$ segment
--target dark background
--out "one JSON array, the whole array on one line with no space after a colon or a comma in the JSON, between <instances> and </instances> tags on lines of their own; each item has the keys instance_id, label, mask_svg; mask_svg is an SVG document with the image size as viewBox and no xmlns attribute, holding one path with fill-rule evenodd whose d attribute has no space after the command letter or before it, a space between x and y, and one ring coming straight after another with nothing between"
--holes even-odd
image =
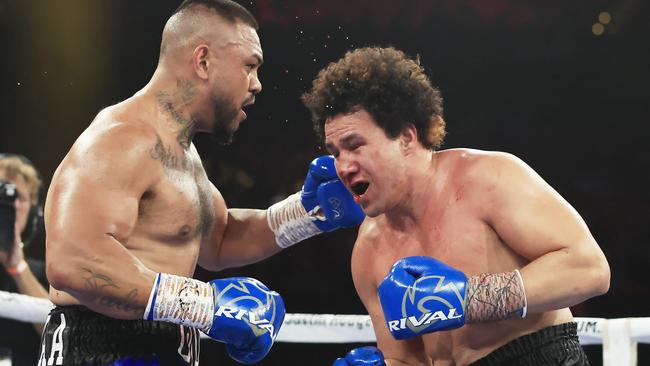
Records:
<instances>
[{"instance_id":1,"label":"dark background","mask_svg":"<svg viewBox=\"0 0 650 366\"><path fill-rule=\"evenodd\" d=\"M315 0L241 1L258 18L265 61L260 73L264 89L230 147L217 146L204 135L194 139L213 183L220 189L230 207L264 207L300 188L309 160L325 152L311 130L308 113L298 100L320 68L342 56L346 50L365 45L393 45L414 57L419 54L427 73L443 92L448 133L444 148L465 147L512 152L526 161L580 211L610 261L612 277L610 292L573 308L575 316L612 317L649 316L647 279L650 269L648 238L650 217L648 125L650 76L649 7L647 2L632 0L558 2L499 0L484 1L428 0L394 1ZM80 0L76 1L0 0L0 151L21 153L32 159L48 182L67 150L100 109L131 96L149 80L156 64L162 26L180 0ZM214 274L196 272L200 279L244 274L257 277L284 296L288 312L364 314L353 288L348 264L356 231L349 229L311 239L258 264ZM260 365L326 365L355 345L300 345L279 343ZM224 354L222 344L203 342L202 364L235 365ZM591 30L603 10L613 17L600 36ZM600 347L587 347L593 364L600 364ZM42 258L44 248L38 242L28 253ZM649 359L647 346L640 346L640 364Z\"/></svg>"}]
</instances>

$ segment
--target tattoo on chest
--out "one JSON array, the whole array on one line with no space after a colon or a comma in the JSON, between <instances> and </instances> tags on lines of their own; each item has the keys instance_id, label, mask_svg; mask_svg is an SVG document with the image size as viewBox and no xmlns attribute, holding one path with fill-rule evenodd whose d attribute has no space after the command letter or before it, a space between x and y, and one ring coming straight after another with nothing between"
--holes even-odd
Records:
<instances>
[{"instance_id":1,"label":"tattoo on chest","mask_svg":"<svg viewBox=\"0 0 650 366\"><path fill-rule=\"evenodd\" d=\"M137 303L138 290L134 288L128 291L124 290L113 281L109 276L97 273L87 268L82 268L85 273L83 277L84 281L84 287L89 290L94 291L104 291L109 288L117 290L119 293L115 295L103 294L100 295L94 300L99 304L106 307L115 309L126 312L135 313L143 312L141 308Z\"/></svg>"},{"instance_id":2,"label":"tattoo on chest","mask_svg":"<svg viewBox=\"0 0 650 366\"><path fill-rule=\"evenodd\" d=\"M168 179L176 184L180 187L186 187L185 192L195 192L198 195L190 198L194 204L198 204L199 210L198 224L193 232L205 236L210 234L212 229L215 216L211 191L211 186L205 175L205 172L199 162L192 163L191 159L176 155L171 146L165 146L159 137L156 145L151 149L150 154L153 159L159 160ZM188 184L195 185L195 187L189 188ZM194 169L191 168L194 163Z\"/></svg>"},{"instance_id":3,"label":"tattoo on chest","mask_svg":"<svg viewBox=\"0 0 650 366\"><path fill-rule=\"evenodd\" d=\"M181 169L187 169L189 164L185 157L178 156L173 150L171 146L165 146L159 136L155 145L150 152L150 156L155 160L159 160L166 171L170 169L178 170Z\"/></svg>"},{"instance_id":4,"label":"tattoo on chest","mask_svg":"<svg viewBox=\"0 0 650 366\"><path fill-rule=\"evenodd\" d=\"M165 147L165 146L159 136L156 144L150 151L151 157L155 160L159 160L164 168L173 169L178 169L178 163L180 160L178 156L173 152L171 147Z\"/></svg>"}]
</instances>

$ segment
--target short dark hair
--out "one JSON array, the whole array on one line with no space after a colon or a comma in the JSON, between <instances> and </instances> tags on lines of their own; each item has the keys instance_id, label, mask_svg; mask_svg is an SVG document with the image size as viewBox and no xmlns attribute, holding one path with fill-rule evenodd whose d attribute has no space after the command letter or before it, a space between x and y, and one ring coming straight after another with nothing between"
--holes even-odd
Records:
<instances>
[{"instance_id":1,"label":"short dark hair","mask_svg":"<svg viewBox=\"0 0 650 366\"><path fill-rule=\"evenodd\" d=\"M342 114L352 113L359 109L365 109L390 138L396 138L409 124L413 124L418 132L418 139L423 146L429 149L434 149L440 146L445 135L445 123L442 117L443 111L442 98L439 90L432 86L418 60L409 59L403 52L393 48L368 47L353 50L346 53L344 57L321 70L313 82L311 91L302 95L301 99L311 113L315 131L322 138L325 124L329 118Z\"/></svg>"},{"instance_id":2,"label":"short dark hair","mask_svg":"<svg viewBox=\"0 0 650 366\"><path fill-rule=\"evenodd\" d=\"M188 8L199 5L202 5L214 11L224 18L231 22L241 21L257 30L259 27L257 20L255 18L245 7L234 1L228 0L184 0L174 12L172 15L180 12Z\"/></svg>"}]
</instances>

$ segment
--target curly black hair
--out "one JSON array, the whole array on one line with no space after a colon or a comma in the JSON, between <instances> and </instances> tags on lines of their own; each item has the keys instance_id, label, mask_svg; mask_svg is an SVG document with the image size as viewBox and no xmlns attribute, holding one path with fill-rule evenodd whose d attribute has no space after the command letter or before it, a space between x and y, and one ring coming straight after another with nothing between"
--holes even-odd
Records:
<instances>
[{"instance_id":1,"label":"curly black hair","mask_svg":"<svg viewBox=\"0 0 650 366\"><path fill-rule=\"evenodd\" d=\"M418 60L410 59L401 51L394 48L366 47L347 52L343 58L330 64L319 72L313 83L311 91L302 95L301 100L311 113L315 132L322 138L325 124L329 119L338 115L352 113L360 109L366 110L390 138L396 138L409 124L413 124L418 132L418 139L423 146L433 150L440 146L445 135L445 123L442 117L443 109L441 93L437 88L433 87Z\"/></svg>"}]
</instances>

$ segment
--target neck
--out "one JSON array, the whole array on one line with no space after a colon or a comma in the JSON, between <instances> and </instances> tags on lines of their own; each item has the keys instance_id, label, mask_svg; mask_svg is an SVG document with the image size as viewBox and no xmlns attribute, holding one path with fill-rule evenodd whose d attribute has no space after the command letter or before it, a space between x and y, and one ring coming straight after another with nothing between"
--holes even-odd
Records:
<instances>
[{"instance_id":1,"label":"neck","mask_svg":"<svg viewBox=\"0 0 650 366\"><path fill-rule=\"evenodd\" d=\"M396 205L385 212L386 219L388 224L400 230L407 230L412 227L418 225L429 216L431 208L429 197L433 194L433 186L432 181L436 175L438 159L436 153L426 150L411 159L407 161L408 166L406 168L404 194Z\"/></svg>"},{"instance_id":2,"label":"neck","mask_svg":"<svg viewBox=\"0 0 650 366\"><path fill-rule=\"evenodd\" d=\"M178 142L184 150L188 149L194 135L197 131L199 125L196 111L199 97L199 90L189 79L177 76L171 76L158 68L154 74L151 81L145 86L141 93L154 99L162 119L170 129L171 133L175 135Z\"/></svg>"}]
</instances>

